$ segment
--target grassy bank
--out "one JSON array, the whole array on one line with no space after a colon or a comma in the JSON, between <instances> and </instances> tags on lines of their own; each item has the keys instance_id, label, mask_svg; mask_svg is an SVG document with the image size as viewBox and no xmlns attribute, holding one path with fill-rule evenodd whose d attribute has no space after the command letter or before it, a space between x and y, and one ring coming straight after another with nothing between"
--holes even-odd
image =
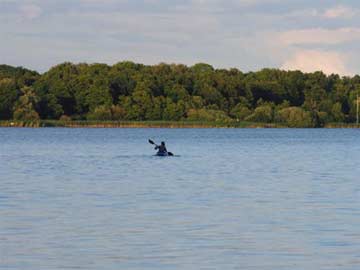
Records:
<instances>
[{"instance_id":1,"label":"grassy bank","mask_svg":"<svg viewBox=\"0 0 360 270\"><path fill-rule=\"evenodd\" d=\"M41 120L37 121L0 121L0 127L30 127L34 128L45 127L55 127L78 128L280 128L285 126L278 124L261 123L245 122L239 122L235 121L229 122L211 122L189 121L68 121L46 120Z\"/></svg>"},{"instance_id":2,"label":"grassy bank","mask_svg":"<svg viewBox=\"0 0 360 270\"><path fill-rule=\"evenodd\" d=\"M360 125L358 125L354 123L329 123L325 125L325 128L360 128Z\"/></svg>"},{"instance_id":3,"label":"grassy bank","mask_svg":"<svg viewBox=\"0 0 360 270\"><path fill-rule=\"evenodd\" d=\"M286 128L285 124L275 123L267 123L245 122L229 121L231 122L212 122L190 121L70 121L50 120L28 121L12 121L0 121L0 127L30 127L32 128L49 127L84 128ZM325 125L325 128L360 128L360 125L345 123L330 123Z\"/></svg>"}]
</instances>

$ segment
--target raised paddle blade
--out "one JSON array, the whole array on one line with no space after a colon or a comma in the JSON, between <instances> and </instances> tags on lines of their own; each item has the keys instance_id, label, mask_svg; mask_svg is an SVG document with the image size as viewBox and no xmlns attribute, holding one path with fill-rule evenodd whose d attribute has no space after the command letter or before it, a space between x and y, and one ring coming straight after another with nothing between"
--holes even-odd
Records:
<instances>
[{"instance_id":1,"label":"raised paddle blade","mask_svg":"<svg viewBox=\"0 0 360 270\"><path fill-rule=\"evenodd\" d=\"M174 156L175 155L171 152L168 152L169 157L170 156Z\"/></svg>"},{"instance_id":2,"label":"raised paddle blade","mask_svg":"<svg viewBox=\"0 0 360 270\"><path fill-rule=\"evenodd\" d=\"M155 142L150 139L149 138L149 143L155 145Z\"/></svg>"}]
</instances>

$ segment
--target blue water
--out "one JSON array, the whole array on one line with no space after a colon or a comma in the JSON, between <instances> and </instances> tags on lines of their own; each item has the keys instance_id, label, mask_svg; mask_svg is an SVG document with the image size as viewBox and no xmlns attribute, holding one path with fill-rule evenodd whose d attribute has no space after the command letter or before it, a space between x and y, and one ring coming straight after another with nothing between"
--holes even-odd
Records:
<instances>
[{"instance_id":1,"label":"blue water","mask_svg":"<svg viewBox=\"0 0 360 270\"><path fill-rule=\"evenodd\" d=\"M360 130L218 129L0 129L0 269L38 270L59 269L222 269L305 269L309 270L330 269L360 269ZM178 156L169 158L155 157L153 146L147 143L149 137L159 142L166 139L168 149Z\"/></svg>"}]
</instances>

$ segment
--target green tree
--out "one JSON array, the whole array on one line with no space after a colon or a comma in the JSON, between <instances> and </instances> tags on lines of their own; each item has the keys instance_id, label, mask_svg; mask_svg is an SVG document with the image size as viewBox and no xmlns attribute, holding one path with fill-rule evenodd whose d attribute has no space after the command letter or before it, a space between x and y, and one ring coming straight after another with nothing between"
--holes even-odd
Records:
<instances>
[{"instance_id":1,"label":"green tree","mask_svg":"<svg viewBox=\"0 0 360 270\"><path fill-rule=\"evenodd\" d=\"M252 112L250 109L250 105L246 99L247 98L242 97L237 105L231 110L230 115L231 116L236 119L239 120L243 120L247 118L248 116L252 114Z\"/></svg>"},{"instance_id":2,"label":"green tree","mask_svg":"<svg viewBox=\"0 0 360 270\"><path fill-rule=\"evenodd\" d=\"M274 111L273 107L274 105L270 103L266 103L261 105L260 105L256 108L252 114L245 118L246 121L250 121L259 122L269 123L273 121L274 115Z\"/></svg>"},{"instance_id":3,"label":"green tree","mask_svg":"<svg viewBox=\"0 0 360 270\"><path fill-rule=\"evenodd\" d=\"M108 108L112 105L112 98L108 88L106 86L99 84L98 86L94 85L89 88L89 92L86 98L86 104L87 104L90 111L94 111L95 109L99 107L104 106Z\"/></svg>"},{"instance_id":4,"label":"green tree","mask_svg":"<svg viewBox=\"0 0 360 270\"><path fill-rule=\"evenodd\" d=\"M304 127L311 127L312 125L312 121L311 114L308 112L299 107L288 107L280 110L276 113L275 120L278 122L286 124L289 127L299 128Z\"/></svg>"},{"instance_id":5,"label":"green tree","mask_svg":"<svg viewBox=\"0 0 360 270\"><path fill-rule=\"evenodd\" d=\"M182 119L185 115L185 108L186 110L185 103L182 101L177 102L179 103L174 103L171 99L167 98L166 102L166 106L163 113L163 119L166 120L173 120L177 121Z\"/></svg>"},{"instance_id":6,"label":"green tree","mask_svg":"<svg viewBox=\"0 0 360 270\"><path fill-rule=\"evenodd\" d=\"M36 106L38 101L39 100L34 91L31 87L24 86L21 90L22 95L20 97L15 106L14 111L14 116L13 116L15 120L39 120L40 118L38 114L35 109Z\"/></svg>"},{"instance_id":7,"label":"green tree","mask_svg":"<svg viewBox=\"0 0 360 270\"><path fill-rule=\"evenodd\" d=\"M338 122L344 122L345 120L345 116L342 111L342 104L340 102L336 102L336 103L332 105L331 112L331 116L333 121Z\"/></svg>"},{"instance_id":8,"label":"green tree","mask_svg":"<svg viewBox=\"0 0 360 270\"><path fill-rule=\"evenodd\" d=\"M13 79L5 78L4 79L0 79L0 119L11 119L14 105L17 99L18 98L19 92L16 87L16 85Z\"/></svg>"},{"instance_id":9,"label":"green tree","mask_svg":"<svg viewBox=\"0 0 360 270\"><path fill-rule=\"evenodd\" d=\"M112 114L111 108L110 108L105 105L101 105L97 107L92 111L88 113L87 118L89 120L102 120L104 121L113 119Z\"/></svg>"},{"instance_id":10,"label":"green tree","mask_svg":"<svg viewBox=\"0 0 360 270\"><path fill-rule=\"evenodd\" d=\"M113 105L112 104L111 109L112 120L120 121L121 120L125 120L126 118L126 112L124 108L118 105Z\"/></svg>"},{"instance_id":11,"label":"green tree","mask_svg":"<svg viewBox=\"0 0 360 270\"><path fill-rule=\"evenodd\" d=\"M203 121L208 122L206 121L213 122L226 122L231 120L232 119L228 117L225 112L218 110L198 109L191 109L187 112L188 120L195 121Z\"/></svg>"},{"instance_id":12,"label":"green tree","mask_svg":"<svg viewBox=\"0 0 360 270\"><path fill-rule=\"evenodd\" d=\"M182 86L178 84L173 85L175 86L170 87L166 87L164 91L165 96L171 98L171 99L173 102L177 102L181 100L184 101L188 100L189 99L189 95L185 88Z\"/></svg>"},{"instance_id":13,"label":"green tree","mask_svg":"<svg viewBox=\"0 0 360 270\"><path fill-rule=\"evenodd\" d=\"M33 111L37 111L42 119L57 119L67 117L74 120L81 119L146 120L157 120L206 119L227 119L231 116L236 119L253 121L270 122L278 119L296 127L306 122L309 113L312 120L312 126L321 127L328 122L354 122L356 118L356 95L360 85L360 76L344 77L337 75L328 76L321 72L305 73L298 71L284 71L276 69L264 69L257 72L243 73L236 69L215 69L208 64L200 63L190 67L183 65L161 63L152 66L128 62L121 62L111 66L104 64L79 64L65 63L58 65L41 75L36 72L22 68L0 65L0 119L9 119L14 116L20 118L37 118L26 113L20 107L26 96L19 91L25 87L31 87L38 101L32 103ZM298 119L294 114L299 113ZM16 116L13 114L16 107Z\"/></svg>"}]
</instances>

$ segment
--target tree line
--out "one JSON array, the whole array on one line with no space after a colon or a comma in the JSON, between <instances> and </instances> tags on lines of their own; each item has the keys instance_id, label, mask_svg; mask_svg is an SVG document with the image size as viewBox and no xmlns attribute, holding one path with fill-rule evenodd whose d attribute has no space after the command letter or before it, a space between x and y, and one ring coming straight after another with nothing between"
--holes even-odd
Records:
<instances>
[{"instance_id":1,"label":"tree line","mask_svg":"<svg viewBox=\"0 0 360 270\"><path fill-rule=\"evenodd\" d=\"M269 123L280 123L292 127L319 127L331 122L352 123L356 121L356 109L357 95L360 91L360 76L344 77L334 74L328 76L321 72L305 73L298 71L284 71L276 69L264 69L260 71L244 73L237 69L215 69L211 65L200 63L190 67L179 64L160 64L151 66L129 62L121 62L111 66L104 64L81 64L63 63L42 74L20 67L0 65L0 120L20 120L57 119L65 121L74 120L93 120L140 121L152 120L187 121L245 121Z\"/></svg>"}]
</instances>

